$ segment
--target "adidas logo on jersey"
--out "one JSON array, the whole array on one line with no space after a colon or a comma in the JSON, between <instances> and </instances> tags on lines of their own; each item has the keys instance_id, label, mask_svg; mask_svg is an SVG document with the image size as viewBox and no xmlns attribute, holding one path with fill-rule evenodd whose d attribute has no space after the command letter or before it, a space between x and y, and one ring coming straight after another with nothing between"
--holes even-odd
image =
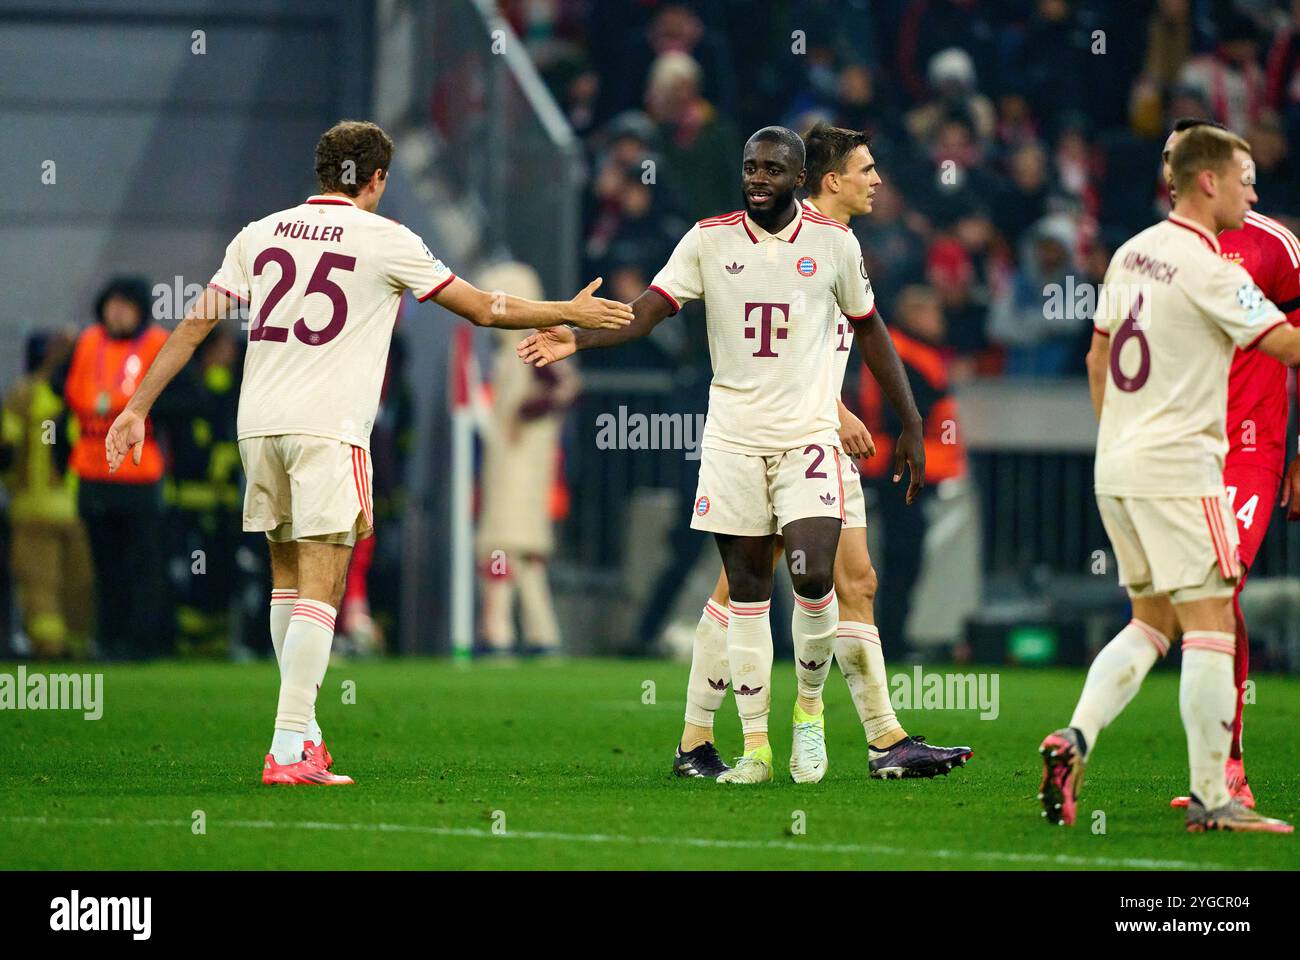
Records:
<instances>
[{"instance_id":1,"label":"adidas logo on jersey","mask_svg":"<svg viewBox=\"0 0 1300 960\"><path fill-rule=\"evenodd\" d=\"M732 275L737 275L744 269L744 265L734 262L730 265L726 265L725 268L728 273Z\"/></svg>"}]
</instances>

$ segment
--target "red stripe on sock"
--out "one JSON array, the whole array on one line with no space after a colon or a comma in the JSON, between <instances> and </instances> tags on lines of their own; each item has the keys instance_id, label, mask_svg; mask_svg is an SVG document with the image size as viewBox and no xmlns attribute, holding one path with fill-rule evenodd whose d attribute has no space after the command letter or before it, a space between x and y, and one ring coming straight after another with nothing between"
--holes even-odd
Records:
<instances>
[{"instance_id":1,"label":"red stripe on sock","mask_svg":"<svg viewBox=\"0 0 1300 960\"><path fill-rule=\"evenodd\" d=\"M795 600L797 605L804 610L812 612L820 612L826 609L835 598L835 592L832 590L828 595L818 600L813 601L807 600L795 594Z\"/></svg>"},{"instance_id":2,"label":"red stripe on sock","mask_svg":"<svg viewBox=\"0 0 1300 960\"><path fill-rule=\"evenodd\" d=\"M719 607L710 601L704 608L704 613L712 618L724 627L728 625L728 614Z\"/></svg>"},{"instance_id":3,"label":"red stripe on sock","mask_svg":"<svg viewBox=\"0 0 1300 960\"><path fill-rule=\"evenodd\" d=\"M1213 636L1201 631L1192 631L1184 634L1182 644L1183 649L1202 649L1234 656L1236 646L1235 637L1225 639Z\"/></svg>"},{"instance_id":4,"label":"red stripe on sock","mask_svg":"<svg viewBox=\"0 0 1300 960\"><path fill-rule=\"evenodd\" d=\"M1131 619L1130 624L1138 629L1143 635L1155 648L1160 656L1164 656L1167 652L1168 648L1168 640L1148 625L1136 619Z\"/></svg>"},{"instance_id":5,"label":"red stripe on sock","mask_svg":"<svg viewBox=\"0 0 1300 960\"><path fill-rule=\"evenodd\" d=\"M299 603L294 609L291 619L302 618L312 620L333 630L335 623L335 617L330 615L319 609Z\"/></svg>"},{"instance_id":6,"label":"red stripe on sock","mask_svg":"<svg viewBox=\"0 0 1300 960\"><path fill-rule=\"evenodd\" d=\"M858 630L851 628L841 628L837 629L837 635L862 640L880 645L879 635L878 632L870 632Z\"/></svg>"},{"instance_id":7,"label":"red stripe on sock","mask_svg":"<svg viewBox=\"0 0 1300 960\"><path fill-rule=\"evenodd\" d=\"M1192 650L1204 650L1212 652L1216 652L1230 657L1234 655L1234 651L1229 647L1220 646L1207 643L1195 642L1183 643L1183 651Z\"/></svg>"}]
</instances>

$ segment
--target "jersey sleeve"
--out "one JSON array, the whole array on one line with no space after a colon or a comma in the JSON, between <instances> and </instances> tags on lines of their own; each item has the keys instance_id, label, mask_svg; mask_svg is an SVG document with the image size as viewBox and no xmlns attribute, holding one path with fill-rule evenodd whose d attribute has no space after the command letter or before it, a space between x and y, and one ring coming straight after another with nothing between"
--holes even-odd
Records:
<instances>
[{"instance_id":1,"label":"jersey sleeve","mask_svg":"<svg viewBox=\"0 0 1300 960\"><path fill-rule=\"evenodd\" d=\"M1259 284L1264 293L1287 317L1292 324L1300 327L1300 240L1279 223L1276 230L1282 231L1281 235L1270 234L1269 256L1271 267L1267 284Z\"/></svg>"},{"instance_id":2,"label":"jersey sleeve","mask_svg":"<svg viewBox=\"0 0 1300 960\"><path fill-rule=\"evenodd\" d=\"M419 236L404 226L393 224L395 233L387 266L389 282L398 290L410 289L421 302L434 296L455 279L455 274L431 252Z\"/></svg>"},{"instance_id":3,"label":"jersey sleeve","mask_svg":"<svg viewBox=\"0 0 1300 960\"><path fill-rule=\"evenodd\" d=\"M864 320L875 311L874 293L868 277L859 241L853 231L846 231L840 250L836 270L834 291L840 310L851 323Z\"/></svg>"},{"instance_id":4,"label":"jersey sleeve","mask_svg":"<svg viewBox=\"0 0 1300 960\"><path fill-rule=\"evenodd\" d=\"M672 305L674 314L686 303L700 299L703 295L702 271L700 261L701 229L696 224L680 240L666 264L654 277L648 288L663 296Z\"/></svg>"},{"instance_id":5,"label":"jersey sleeve","mask_svg":"<svg viewBox=\"0 0 1300 960\"><path fill-rule=\"evenodd\" d=\"M1214 268L1206 271L1197 301L1207 319L1242 349L1252 349L1269 331L1286 322L1286 317L1273 302L1267 299L1244 268L1216 257Z\"/></svg>"},{"instance_id":6,"label":"jersey sleeve","mask_svg":"<svg viewBox=\"0 0 1300 960\"><path fill-rule=\"evenodd\" d=\"M1117 301L1117 292L1111 281L1112 271L1108 268L1102 284L1098 291L1092 324L1094 333L1110 338L1119 320L1119 305ZM1119 261L1117 254L1112 262Z\"/></svg>"},{"instance_id":7,"label":"jersey sleeve","mask_svg":"<svg viewBox=\"0 0 1300 960\"><path fill-rule=\"evenodd\" d=\"M251 284L248 276L244 254L245 239L247 227L238 233L227 246L222 265L210 280L208 286L245 304L249 302Z\"/></svg>"}]
</instances>

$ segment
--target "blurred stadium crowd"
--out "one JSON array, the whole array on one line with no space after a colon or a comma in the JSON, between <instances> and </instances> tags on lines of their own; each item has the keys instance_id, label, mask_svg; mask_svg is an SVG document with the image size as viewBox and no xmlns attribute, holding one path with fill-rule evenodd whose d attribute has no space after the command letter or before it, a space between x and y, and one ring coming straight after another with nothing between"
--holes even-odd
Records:
<instances>
[{"instance_id":1,"label":"blurred stadium crowd","mask_svg":"<svg viewBox=\"0 0 1300 960\"><path fill-rule=\"evenodd\" d=\"M587 152L589 177L583 202L582 276L605 276L605 295L630 301L641 293L692 221L741 206L738 155L750 131L775 122L803 131L819 120L867 131L884 180L872 214L855 222L877 298L909 365L934 383L932 409L948 417L948 385L979 377L1082 377L1091 318L1085 287L1100 282L1113 249L1168 210L1159 153L1173 118L1210 116L1248 137L1255 150L1261 211L1300 229L1300 181L1289 144L1300 141L1300 0L804 0L783 5L741 0L497 0ZM266 651L266 580L261 539L240 533L241 480L234 423L244 337L237 328L214 335L156 410L145 472L127 484L103 471L102 431L124 404L122 383L139 377L161 335L148 278L119 277L107 284L80 329L38 331L29 338L23 377L3 387L0 475L6 496L0 531L0 641L12 636L15 654L52 657L85 654L90 636L105 659L143 658L177 651ZM399 323L373 446L378 536L359 545L340 620L347 650L377 650L398 609L399 525L416 416ZM516 438L518 449L485 451L485 471L518 478L518 463L539 461L519 437L557 449L560 417L577 389L574 382L510 382L510 344L503 342L493 391L519 408L499 408L497 437ZM710 369L703 322L664 324L650 339L584 356L583 367L671 369L675 402L703 411ZM645 643L655 636L703 541L683 526L638 631ZM492 649L513 644L509 594L485 562L480 640ZM523 591L525 642L542 649L558 642L544 587ZM963 451L933 448L931 483L966 472ZM527 542L538 563L510 571L543 579L551 532L538 528ZM480 494L481 524L518 531L517 515ZM919 510L892 520L895 545L920 544ZM869 419L869 392L852 366L844 402ZM920 556L890 557L887 536L883 567L914 581ZM545 514L564 517L562 479ZM682 496L690 497L695 478L681 473ZM1045 307L1054 284L1063 309Z\"/></svg>"},{"instance_id":2,"label":"blurred stadium crowd","mask_svg":"<svg viewBox=\"0 0 1300 960\"><path fill-rule=\"evenodd\" d=\"M242 533L242 475L236 435L238 389L246 340L237 324L218 325L155 408L140 465L110 475L104 457L104 434L165 340L168 328L155 320L155 288L142 276L113 278L97 296L89 326L36 332L28 337L23 375L4 392L0 424L0 477L6 495L0 505L0 546L6 559L0 575L0 650L44 660L93 655L106 660L136 660L181 653L243 656L269 653L268 584L263 537ZM405 371L402 333L394 336L381 408L372 437L377 537L361 541L350 570L340 624L341 652L370 653L382 648L384 624L392 624L397 606L393 526L400 511L415 414Z\"/></svg>"},{"instance_id":3,"label":"blurred stadium crowd","mask_svg":"<svg viewBox=\"0 0 1300 960\"><path fill-rule=\"evenodd\" d=\"M589 150L591 176L585 205L585 275L603 274L620 298L638 295L692 221L739 207L739 148L752 130L777 122L803 132L818 119L869 132L884 181L873 213L855 224L885 319L897 316L899 295L911 284L928 285L943 303L942 345L955 381L975 376L1082 376L1091 316L1089 309L1044 310L1044 288L1060 283L1065 294L1101 280L1112 250L1167 210L1159 150L1175 117L1210 116L1246 136L1255 148L1261 211L1285 222L1300 216L1300 187L1289 145L1300 133L1300 1L1287 0L814 0L776 5L710 0L603 3L592 0L502 0L499 6L526 43L559 104ZM622 352L597 362L654 362Z\"/></svg>"}]
</instances>

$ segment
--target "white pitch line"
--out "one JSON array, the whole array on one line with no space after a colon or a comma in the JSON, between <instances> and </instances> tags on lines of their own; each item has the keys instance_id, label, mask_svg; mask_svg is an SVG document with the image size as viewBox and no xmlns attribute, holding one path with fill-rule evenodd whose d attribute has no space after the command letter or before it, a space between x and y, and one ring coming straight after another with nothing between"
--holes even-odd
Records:
<instances>
[{"instance_id":1,"label":"white pitch line","mask_svg":"<svg viewBox=\"0 0 1300 960\"><path fill-rule=\"evenodd\" d=\"M1062 867L1077 866L1156 870L1249 870L1258 868L1207 862L1136 858L1089 857L1066 854L1044 854L942 849L909 849L879 844L840 844L805 842L790 840L731 840L691 837L667 837L510 830L498 835L484 828L455 828L389 823L281 822L262 820L212 820L212 825L219 828L375 832L495 840L512 839L636 845L679 846L714 849L775 850L809 853L830 853L929 858L957 862L972 860L1014 864L1037 864ZM0 823L54 826L192 827L190 820L90 818L0 817Z\"/></svg>"}]
</instances>

